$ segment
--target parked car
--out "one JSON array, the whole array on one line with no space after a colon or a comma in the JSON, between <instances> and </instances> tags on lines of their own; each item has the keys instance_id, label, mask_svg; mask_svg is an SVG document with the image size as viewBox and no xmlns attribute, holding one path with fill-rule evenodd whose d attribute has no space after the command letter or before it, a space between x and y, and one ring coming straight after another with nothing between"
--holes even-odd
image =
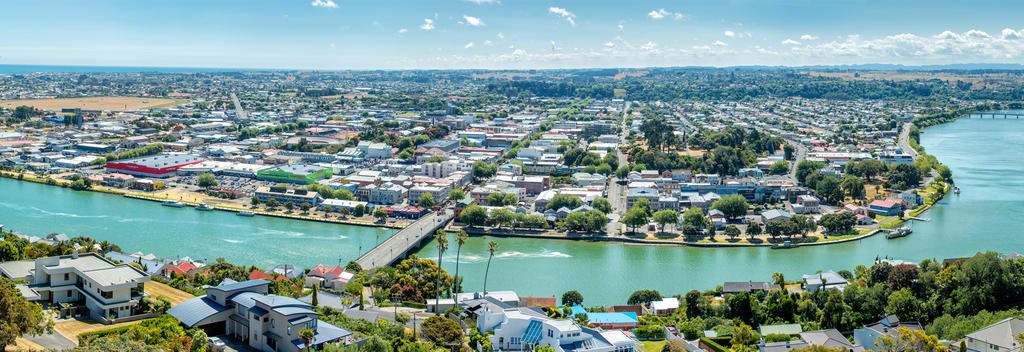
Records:
<instances>
[{"instance_id":1,"label":"parked car","mask_svg":"<svg viewBox=\"0 0 1024 352\"><path fill-rule=\"evenodd\" d=\"M225 350L226 349L226 345L220 338L216 337L210 337L208 340L211 352L220 352Z\"/></svg>"}]
</instances>

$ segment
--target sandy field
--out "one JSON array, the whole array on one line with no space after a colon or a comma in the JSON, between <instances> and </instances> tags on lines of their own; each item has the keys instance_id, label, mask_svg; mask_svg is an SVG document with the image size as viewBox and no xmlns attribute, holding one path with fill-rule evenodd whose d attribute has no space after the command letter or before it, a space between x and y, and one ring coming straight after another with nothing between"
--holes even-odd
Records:
<instances>
[{"instance_id":1,"label":"sandy field","mask_svg":"<svg viewBox=\"0 0 1024 352\"><path fill-rule=\"evenodd\" d=\"M174 105L187 103L188 100L146 97L84 97L82 98L31 99L0 101L0 106L12 109L18 106L25 105L32 106L40 109L52 111L59 111L63 108L80 108L88 110L132 111L142 109L169 107Z\"/></svg>"}]
</instances>

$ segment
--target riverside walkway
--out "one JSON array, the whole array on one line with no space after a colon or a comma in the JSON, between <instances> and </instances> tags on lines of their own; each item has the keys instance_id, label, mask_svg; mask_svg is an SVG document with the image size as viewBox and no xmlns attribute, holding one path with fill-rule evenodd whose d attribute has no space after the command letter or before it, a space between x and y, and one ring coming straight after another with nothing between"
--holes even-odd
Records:
<instances>
[{"instance_id":1,"label":"riverside walkway","mask_svg":"<svg viewBox=\"0 0 1024 352\"><path fill-rule=\"evenodd\" d=\"M450 209L444 209L440 211L431 212L395 234L360 256L356 261L364 270L389 265L404 257L409 252L419 247L425 239L432 238L435 231L441 228L453 218L454 212Z\"/></svg>"}]
</instances>

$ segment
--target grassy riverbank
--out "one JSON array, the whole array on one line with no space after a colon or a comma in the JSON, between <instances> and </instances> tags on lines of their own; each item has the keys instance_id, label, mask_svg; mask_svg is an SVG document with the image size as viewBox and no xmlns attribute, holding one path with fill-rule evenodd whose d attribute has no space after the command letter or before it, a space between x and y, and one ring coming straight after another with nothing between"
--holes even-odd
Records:
<instances>
[{"instance_id":1,"label":"grassy riverbank","mask_svg":"<svg viewBox=\"0 0 1024 352\"><path fill-rule=\"evenodd\" d=\"M413 222L402 219L392 219L385 222L380 222L372 218L349 218L321 216L313 213L294 213L290 211L279 211L268 209L259 209L252 207L247 207L241 204L224 202L218 198L203 196L193 196L187 197L177 194L172 197L171 192L166 191L161 194L144 193L98 185L93 185L88 188L75 191L89 191L121 196L146 201L159 201L174 200L190 206L195 207L202 203L210 202L213 207L218 210L235 212L244 211L250 211L258 215L292 219L297 220L323 222L358 226L400 229L407 226ZM0 177L71 189L72 182L61 178L67 174L58 174L43 176L32 173L1 170Z\"/></svg>"}]
</instances>

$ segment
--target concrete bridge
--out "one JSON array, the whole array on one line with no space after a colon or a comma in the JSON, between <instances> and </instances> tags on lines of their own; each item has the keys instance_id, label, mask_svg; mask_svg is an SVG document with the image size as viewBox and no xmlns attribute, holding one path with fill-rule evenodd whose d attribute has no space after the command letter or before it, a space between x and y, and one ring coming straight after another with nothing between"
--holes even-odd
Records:
<instances>
[{"instance_id":1,"label":"concrete bridge","mask_svg":"<svg viewBox=\"0 0 1024 352\"><path fill-rule=\"evenodd\" d=\"M403 258L410 252L418 248L424 243L433 238L433 233L447 224L454 216L454 211L450 209L444 209L427 214L415 222L385 240L359 257L356 262L365 270L389 265Z\"/></svg>"},{"instance_id":2,"label":"concrete bridge","mask_svg":"<svg viewBox=\"0 0 1024 352\"><path fill-rule=\"evenodd\" d=\"M985 112L981 113L972 113L968 114L967 118L971 118L984 119L988 118L993 119L999 118L1004 119L1019 119L1024 118L1024 113L1004 112Z\"/></svg>"}]
</instances>

